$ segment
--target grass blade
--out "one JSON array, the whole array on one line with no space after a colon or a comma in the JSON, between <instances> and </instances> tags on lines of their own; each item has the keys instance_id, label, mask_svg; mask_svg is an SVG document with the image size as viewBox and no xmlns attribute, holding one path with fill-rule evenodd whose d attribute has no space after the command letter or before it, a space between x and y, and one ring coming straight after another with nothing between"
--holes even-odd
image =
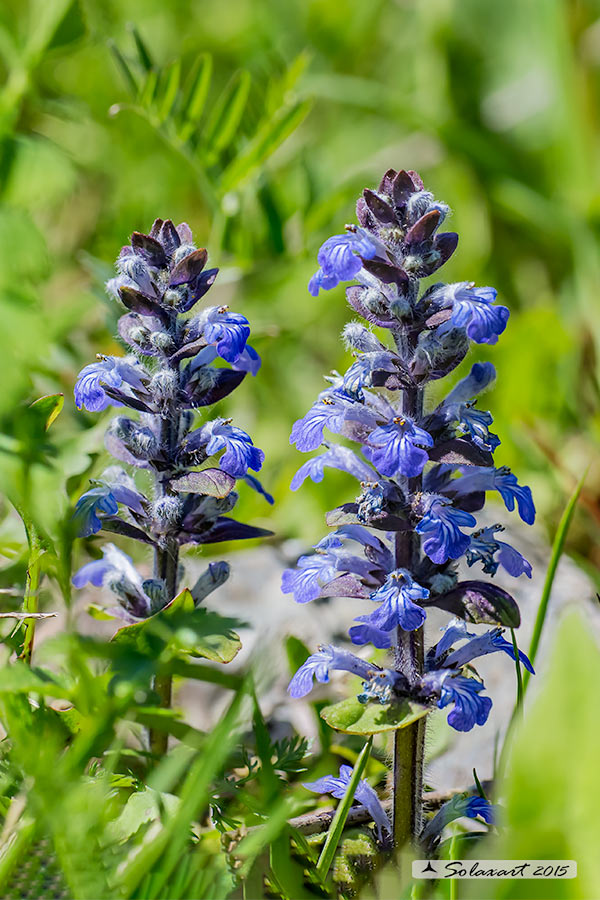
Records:
<instances>
[{"instance_id":1,"label":"grass blade","mask_svg":"<svg viewBox=\"0 0 600 900\"><path fill-rule=\"evenodd\" d=\"M520 658L519 655L519 650L516 637L515 630L510 628L513 648L515 656L516 677L517 683L517 693L516 708L520 710L523 700L523 682Z\"/></svg>"},{"instance_id":2,"label":"grass blade","mask_svg":"<svg viewBox=\"0 0 600 900\"><path fill-rule=\"evenodd\" d=\"M317 873L324 881L333 861L354 797L356 789L368 762L373 742L373 736L371 736L366 743L357 760L349 783L343 798L339 804L329 829L326 840L317 864Z\"/></svg>"},{"instance_id":3,"label":"grass blade","mask_svg":"<svg viewBox=\"0 0 600 900\"><path fill-rule=\"evenodd\" d=\"M559 523L552 549L552 553L537 614L532 638L528 655L533 667L535 664L535 660L541 637L547 613L549 600L558 564L563 551L570 524L587 474L587 468L569 500ZM530 676L529 672L525 671L523 679L523 697L527 688Z\"/></svg>"}]
</instances>

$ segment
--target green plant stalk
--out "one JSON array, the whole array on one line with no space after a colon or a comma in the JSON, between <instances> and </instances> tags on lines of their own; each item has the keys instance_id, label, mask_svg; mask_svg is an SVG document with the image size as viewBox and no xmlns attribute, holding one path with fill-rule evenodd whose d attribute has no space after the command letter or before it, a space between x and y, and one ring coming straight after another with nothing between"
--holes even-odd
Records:
<instances>
[{"instance_id":1,"label":"green plant stalk","mask_svg":"<svg viewBox=\"0 0 600 900\"><path fill-rule=\"evenodd\" d=\"M41 576L41 558L44 552L43 542L34 525L24 518L29 549L29 558L26 576L23 603L23 612L34 614L38 612L38 601ZM19 658L23 660L27 665L31 664L35 636L36 618L24 619L24 634L23 649Z\"/></svg>"},{"instance_id":2,"label":"green plant stalk","mask_svg":"<svg viewBox=\"0 0 600 900\"><path fill-rule=\"evenodd\" d=\"M394 732L393 742L392 781L392 821L394 846L399 847L418 838L422 825L422 804L425 728L425 718ZM404 674L411 683L422 671L424 655L423 628L413 632L405 632L399 627L396 632L395 669ZM420 546L418 535L410 532L400 532L396 534L395 557L395 568L405 568L413 572L419 560ZM422 413L423 401L423 390L405 390L403 397L403 412L416 418ZM410 490L420 490L421 476L411 480Z\"/></svg>"},{"instance_id":3,"label":"green plant stalk","mask_svg":"<svg viewBox=\"0 0 600 900\"><path fill-rule=\"evenodd\" d=\"M520 710L523 702L523 681L521 665L519 654L519 650L516 637L515 630L510 628L513 648L515 656L516 677L517 689L516 710Z\"/></svg>"},{"instance_id":4,"label":"green plant stalk","mask_svg":"<svg viewBox=\"0 0 600 900\"><path fill-rule=\"evenodd\" d=\"M319 858L316 869L318 875L324 881L331 866L353 801L356 788L366 767L370 754L373 742L373 736L371 735L362 750L358 757L350 780L343 798L339 804L327 834L327 837Z\"/></svg>"},{"instance_id":5,"label":"green plant stalk","mask_svg":"<svg viewBox=\"0 0 600 900\"><path fill-rule=\"evenodd\" d=\"M532 665L534 665L547 613L549 600L558 564L560 560L570 525L588 470L586 469L569 500L559 523L553 544L551 557L539 605L528 655ZM525 694L530 677L530 672L525 671L523 679L523 697Z\"/></svg>"},{"instance_id":6,"label":"green plant stalk","mask_svg":"<svg viewBox=\"0 0 600 900\"><path fill-rule=\"evenodd\" d=\"M179 545L176 537L167 535L154 551L154 577L163 580L166 589L167 603L177 595L179 558ZM167 448L168 458L174 459L180 428L180 416L176 407L172 405L161 420L161 444ZM154 681L154 690L158 695L160 708L170 709L172 700L172 673L156 674ZM149 746L153 755L158 758L166 754L168 747L168 733L150 728L149 733ZM161 476L157 486L157 495L162 498L168 494L168 483L172 473L167 470ZM174 366L177 376L179 375L179 363Z\"/></svg>"}]
</instances>

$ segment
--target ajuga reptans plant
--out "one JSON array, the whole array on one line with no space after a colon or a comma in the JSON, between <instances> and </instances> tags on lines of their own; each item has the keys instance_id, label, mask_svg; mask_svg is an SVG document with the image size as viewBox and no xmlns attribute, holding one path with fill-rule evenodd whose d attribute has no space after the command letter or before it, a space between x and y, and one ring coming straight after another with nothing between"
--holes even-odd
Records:
<instances>
[{"instance_id":1,"label":"ajuga reptans plant","mask_svg":"<svg viewBox=\"0 0 600 900\"><path fill-rule=\"evenodd\" d=\"M517 550L498 538L501 526L478 528L475 513L483 507L487 491L497 491L510 511L516 506L523 521L532 524L536 514L529 487L523 487L506 467L494 467L493 453L500 441L490 430L492 415L477 406L477 397L496 377L492 363L476 363L436 407L426 401L427 384L451 373L466 356L471 342L494 344L506 326L510 311L496 302L496 290L466 282L420 286L447 261L457 247L458 235L439 230L450 210L425 189L418 173L388 170L376 191L365 189L357 205L358 223L325 241L318 254L319 269L308 284L313 297L346 281L356 282L345 289L348 303L368 325L355 321L344 327L343 340L357 358L343 376L335 372L309 412L293 426L291 440L303 453L322 449L299 468L291 486L296 491L307 478L321 482L326 467L341 469L358 479L357 498L328 513L327 524L335 529L283 576L282 588L300 603L333 596L365 599L365 611L348 630L351 643L390 649L392 664L385 669L344 648L321 644L299 669L289 685L293 697L305 696L316 681L327 682L333 669L353 673L363 681L358 696L360 703L386 705L385 722L394 721L392 830L396 843L420 836L423 826L421 804L425 714L432 707L450 707L448 723L461 732L486 723L492 702L470 664L481 655L501 651L514 659L513 644L505 639L502 626L516 627L521 619L513 596L489 581L457 580L457 561L462 557L492 577L500 565L514 576L531 575L531 566ZM437 606L453 615L439 642L425 651L423 629L429 606ZM459 812L448 809L424 835L430 844L433 831L457 815L482 815L482 804L463 802ZM358 445L357 450L330 439L325 430ZM473 632L467 623L496 626L482 633ZM389 335L382 340L369 325ZM529 660L520 653L521 663L530 668ZM381 835L381 817L374 817Z\"/></svg>"},{"instance_id":2,"label":"ajuga reptans plant","mask_svg":"<svg viewBox=\"0 0 600 900\"><path fill-rule=\"evenodd\" d=\"M195 247L189 226L157 219L148 235L134 232L130 245L123 247L117 261L118 276L107 283L108 292L127 309L118 322L119 335L130 351L126 357L102 356L81 371L75 387L76 405L97 413L112 405L120 410L106 431L106 450L122 464L149 472L152 492L147 496L139 490L130 474L120 465L110 466L77 501L75 517L80 535L89 536L101 530L143 542L154 550L154 572L144 580L127 555L111 543L104 545L102 558L88 563L73 577L76 588L89 583L112 590L117 602L110 612L130 623L141 622L166 607L177 595L182 574L179 559L180 547L262 536L268 532L239 522L228 516L237 501L236 482L242 480L273 502L251 471L260 471L264 456L247 433L223 417L196 422L196 411L203 411L238 387L248 372L256 376L261 358L247 342L250 334L249 320L223 306L209 306L196 313L191 312L214 283L218 269L206 269L207 251ZM190 591L196 606L229 576L229 566L224 562L211 563ZM164 706L170 702L170 678L155 684Z\"/></svg>"}]
</instances>

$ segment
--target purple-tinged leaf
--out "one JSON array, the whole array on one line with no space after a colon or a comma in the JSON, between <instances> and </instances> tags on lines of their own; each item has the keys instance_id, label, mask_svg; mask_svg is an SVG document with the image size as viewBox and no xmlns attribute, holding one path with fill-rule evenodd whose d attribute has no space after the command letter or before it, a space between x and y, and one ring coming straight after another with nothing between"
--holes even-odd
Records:
<instances>
[{"instance_id":1,"label":"purple-tinged leaf","mask_svg":"<svg viewBox=\"0 0 600 900\"><path fill-rule=\"evenodd\" d=\"M409 230L405 237L406 245L419 244L431 238L439 224L441 217L441 213L438 209L433 209L420 218Z\"/></svg>"},{"instance_id":2,"label":"purple-tinged leaf","mask_svg":"<svg viewBox=\"0 0 600 900\"><path fill-rule=\"evenodd\" d=\"M176 226L176 230L178 235L180 239L182 244L189 244L193 243L193 235L189 225L184 222Z\"/></svg>"},{"instance_id":3,"label":"purple-tinged leaf","mask_svg":"<svg viewBox=\"0 0 600 900\"><path fill-rule=\"evenodd\" d=\"M188 386L184 389L182 399L182 405L186 408L194 408L203 406L212 405L232 392L242 381L247 373L242 371L237 371L224 368L215 370L218 374L213 383L208 389Z\"/></svg>"},{"instance_id":4,"label":"purple-tinged leaf","mask_svg":"<svg viewBox=\"0 0 600 900\"><path fill-rule=\"evenodd\" d=\"M376 260L363 260L363 267L370 273L383 282L389 284L396 284L401 292L405 289L408 284L409 280L407 273L401 268L387 263Z\"/></svg>"},{"instance_id":5,"label":"purple-tinged leaf","mask_svg":"<svg viewBox=\"0 0 600 900\"><path fill-rule=\"evenodd\" d=\"M101 517L102 530L121 535L156 547L155 542L144 532L132 524L116 517Z\"/></svg>"},{"instance_id":6,"label":"purple-tinged leaf","mask_svg":"<svg viewBox=\"0 0 600 900\"><path fill-rule=\"evenodd\" d=\"M135 313L145 316L154 316L164 323L166 314L164 309L153 299L129 286L121 286L118 291L120 299L125 307Z\"/></svg>"},{"instance_id":7,"label":"purple-tinged leaf","mask_svg":"<svg viewBox=\"0 0 600 900\"><path fill-rule=\"evenodd\" d=\"M329 597L368 598L374 589L366 586L354 575L346 574L335 579L320 589L320 597L324 598Z\"/></svg>"},{"instance_id":8,"label":"purple-tinged leaf","mask_svg":"<svg viewBox=\"0 0 600 900\"><path fill-rule=\"evenodd\" d=\"M392 183L392 196L395 204L399 207L404 207L410 195L415 192L416 188L410 175L404 170L400 170L395 176Z\"/></svg>"},{"instance_id":9,"label":"purple-tinged leaf","mask_svg":"<svg viewBox=\"0 0 600 900\"><path fill-rule=\"evenodd\" d=\"M171 480L171 486L175 491L207 495L220 499L225 497L235 488L236 478L218 468L209 468L201 471L192 472Z\"/></svg>"},{"instance_id":10,"label":"purple-tinged leaf","mask_svg":"<svg viewBox=\"0 0 600 900\"><path fill-rule=\"evenodd\" d=\"M432 329L443 323L447 321L451 318L452 314L452 308L442 309L435 313L426 320L425 323L427 327Z\"/></svg>"},{"instance_id":11,"label":"purple-tinged leaf","mask_svg":"<svg viewBox=\"0 0 600 900\"><path fill-rule=\"evenodd\" d=\"M433 605L465 620L477 624L490 624L513 628L519 627L521 621L518 605L512 596L506 591L495 584L476 581L464 581L457 584L451 591L423 602L424 606Z\"/></svg>"},{"instance_id":12,"label":"purple-tinged leaf","mask_svg":"<svg viewBox=\"0 0 600 900\"><path fill-rule=\"evenodd\" d=\"M483 450L474 445L471 441L461 438L454 438L437 445L428 451L430 460L448 464L459 465L493 466L493 455L488 451Z\"/></svg>"},{"instance_id":13,"label":"purple-tinged leaf","mask_svg":"<svg viewBox=\"0 0 600 900\"><path fill-rule=\"evenodd\" d=\"M390 195L393 185L394 180L397 174L393 168L389 168L382 177L378 186L378 192L383 193Z\"/></svg>"},{"instance_id":14,"label":"purple-tinged leaf","mask_svg":"<svg viewBox=\"0 0 600 900\"><path fill-rule=\"evenodd\" d=\"M159 240L167 256L171 257L175 250L179 247L181 242L180 237L172 221L169 219L164 221L160 229Z\"/></svg>"},{"instance_id":15,"label":"purple-tinged leaf","mask_svg":"<svg viewBox=\"0 0 600 900\"><path fill-rule=\"evenodd\" d=\"M205 267L208 256L207 249L201 248L184 257L175 267L172 271L169 286L176 286L189 283L194 279L198 277Z\"/></svg>"},{"instance_id":16,"label":"purple-tinged leaf","mask_svg":"<svg viewBox=\"0 0 600 900\"><path fill-rule=\"evenodd\" d=\"M136 253L141 256L153 267L159 268L167 265L167 259L163 247L154 237L137 232L133 232L131 239L131 245Z\"/></svg>"},{"instance_id":17,"label":"purple-tinged leaf","mask_svg":"<svg viewBox=\"0 0 600 900\"><path fill-rule=\"evenodd\" d=\"M204 337L199 338L199 339L183 345L179 350L170 357L170 363L176 363L184 359L195 356L198 352L206 347L207 343Z\"/></svg>"},{"instance_id":18,"label":"purple-tinged leaf","mask_svg":"<svg viewBox=\"0 0 600 900\"><path fill-rule=\"evenodd\" d=\"M126 406L137 410L141 412L155 413L155 410L137 397L132 395L129 395L119 389L103 384L102 388L105 393L114 400Z\"/></svg>"},{"instance_id":19,"label":"purple-tinged leaf","mask_svg":"<svg viewBox=\"0 0 600 900\"><path fill-rule=\"evenodd\" d=\"M189 295L187 300L179 306L179 312L183 313L189 311L208 291L216 279L219 269L215 268L204 271L191 282L189 286Z\"/></svg>"},{"instance_id":20,"label":"purple-tinged leaf","mask_svg":"<svg viewBox=\"0 0 600 900\"><path fill-rule=\"evenodd\" d=\"M191 543L196 544L215 543L233 540L248 539L273 536L273 532L268 530L248 525L226 517L219 517L210 529L202 532L191 533L183 532L179 535L179 543L184 544Z\"/></svg>"},{"instance_id":21,"label":"purple-tinged leaf","mask_svg":"<svg viewBox=\"0 0 600 900\"><path fill-rule=\"evenodd\" d=\"M393 225L397 224L395 213L392 207L371 190L365 188L363 195L365 202L375 219L384 224Z\"/></svg>"},{"instance_id":22,"label":"purple-tinged leaf","mask_svg":"<svg viewBox=\"0 0 600 900\"><path fill-rule=\"evenodd\" d=\"M435 236L433 243L433 248L436 252L435 257L428 264L423 267L423 275L430 275L448 261L456 249L458 242L458 234L450 232Z\"/></svg>"}]
</instances>

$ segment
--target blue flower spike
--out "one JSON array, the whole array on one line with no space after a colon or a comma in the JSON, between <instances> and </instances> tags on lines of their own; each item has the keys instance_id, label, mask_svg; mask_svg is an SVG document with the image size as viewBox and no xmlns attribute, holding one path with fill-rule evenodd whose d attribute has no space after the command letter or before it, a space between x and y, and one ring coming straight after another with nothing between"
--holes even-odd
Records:
<instances>
[{"instance_id":1,"label":"blue flower spike","mask_svg":"<svg viewBox=\"0 0 600 900\"><path fill-rule=\"evenodd\" d=\"M309 283L309 294L322 301L322 291L335 291L344 282L347 302L360 320L347 323L343 331L344 345L351 355L345 368L328 377L329 384L304 416L294 423L290 440L300 452L313 454L294 475L291 488L299 491L308 479L319 485L331 468L346 473L351 492L347 501L326 515L335 532L283 573L282 590L300 603L331 597L349 598L359 610L349 628L348 646L355 645L356 655L342 645L313 653L292 679L290 694L305 697L315 680L327 684L330 671L340 668L363 679L354 696L364 705L416 703L448 710L448 724L463 733L486 724L493 704L472 664L480 657L495 654L515 660L515 649L502 634L519 623L518 605L508 591L488 580L459 580L457 569L461 561L493 578L500 568L514 578L533 575L531 565L512 540L501 540L502 525L478 524L478 514L493 492L527 524L533 524L536 512L531 491L507 468L494 465L494 454L501 442L481 396L497 375L491 362L469 363L447 392L430 387L461 366L472 344L494 346L508 326L509 309L498 301L496 289L469 281L421 283L442 268L457 248L458 234L442 230L451 210L432 195L415 171L388 169L375 189L365 188L356 205L357 224L325 240L318 253L319 268ZM435 646L425 649L424 624L432 606L451 611L455 618ZM491 808L477 797L451 807L456 815L477 816L488 822ZM409 764L416 783L421 781L422 753L415 751ZM533 674L530 660L519 650L519 662ZM360 539L342 530L361 527ZM375 649L380 666L368 663ZM332 779L318 788L338 788ZM381 668L387 650L390 668ZM395 783L394 791L413 788ZM475 622L488 625L483 633Z\"/></svg>"}]
</instances>

